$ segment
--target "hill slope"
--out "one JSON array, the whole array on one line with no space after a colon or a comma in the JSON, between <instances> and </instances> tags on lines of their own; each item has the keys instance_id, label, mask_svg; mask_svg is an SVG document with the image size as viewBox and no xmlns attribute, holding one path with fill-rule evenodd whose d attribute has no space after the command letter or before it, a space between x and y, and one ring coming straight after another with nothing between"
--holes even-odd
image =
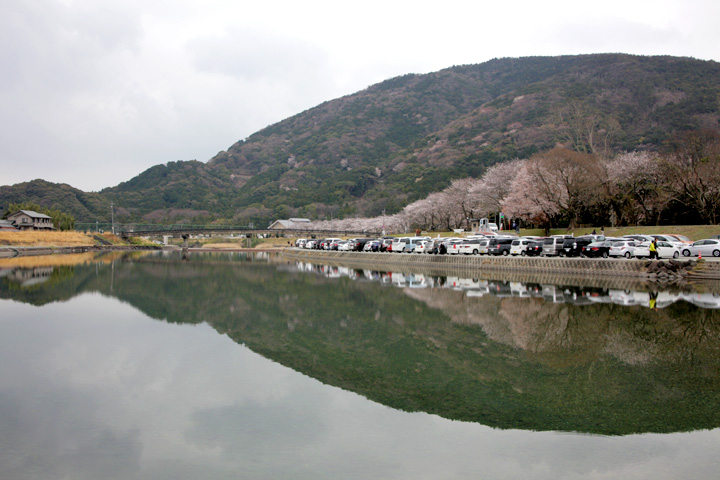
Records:
<instances>
[{"instance_id":1,"label":"hill slope","mask_svg":"<svg viewBox=\"0 0 720 480\"><path fill-rule=\"evenodd\" d=\"M607 54L574 56L497 59L477 65L459 66L424 75L407 75L391 79L354 94L325 103L266 128L231 146L207 162L175 162L154 167L131 180L99 193L102 198L122 207L127 218L157 221L201 216L205 220L221 218L234 223L263 222L275 217L302 216L317 218L355 214L371 215L399 210L404 204L446 187L452 178L480 175L489 164L529 155L561 143L581 151L609 154L619 150L660 149L680 131L703 128L719 130L720 63L684 58ZM10 197L0 188L0 202Z\"/></svg>"}]
</instances>

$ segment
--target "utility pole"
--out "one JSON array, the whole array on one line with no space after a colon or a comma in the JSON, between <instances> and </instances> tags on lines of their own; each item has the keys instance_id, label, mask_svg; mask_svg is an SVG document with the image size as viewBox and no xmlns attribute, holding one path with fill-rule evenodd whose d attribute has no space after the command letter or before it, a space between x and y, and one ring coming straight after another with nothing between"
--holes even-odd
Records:
<instances>
[{"instance_id":1,"label":"utility pole","mask_svg":"<svg viewBox=\"0 0 720 480\"><path fill-rule=\"evenodd\" d=\"M111 202L111 230L113 235L115 234L114 223L114 203Z\"/></svg>"}]
</instances>

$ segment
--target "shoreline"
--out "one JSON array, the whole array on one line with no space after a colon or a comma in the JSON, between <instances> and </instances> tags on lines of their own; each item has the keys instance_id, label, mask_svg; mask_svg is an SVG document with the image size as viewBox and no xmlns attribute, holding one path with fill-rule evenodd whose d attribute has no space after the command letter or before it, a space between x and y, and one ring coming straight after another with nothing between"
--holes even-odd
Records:
<instances>
[{"instance_id":1,"label":"shoreline","mask_svg":"<svg viewBox=\"0 0 720 480\"><path fill-rule=\"evenodd\" d=\"M375 266L383 268L402 267L439 269L469 273L518 273L523 272L531 274L558 275L579 278L631 278L653 282L685 282L695 280L720 280L720 262L708 262L704 260L638 260L549 257L533 257L442 255L347 252L307 250L293 248L284 250L281 255L286 258L312 262L326 262L364 268Z\"/></svg>"},{"instance_id":2,"label":"shoreline","mask_svg":"<svg viewBox=\"0 0 720 480\"><path fill-rule=\"evenodd\" d=\"M17 257L79 253L113 251L148 251L177 250L176 247L169 248L160 246L130 245L121 245L117 246L113 245L95 245L91 246L75 246L53 247L46 247L38 246L34 247L22 246L0 246L0 258L13 258Z\"/></svg>"}]
</instances>

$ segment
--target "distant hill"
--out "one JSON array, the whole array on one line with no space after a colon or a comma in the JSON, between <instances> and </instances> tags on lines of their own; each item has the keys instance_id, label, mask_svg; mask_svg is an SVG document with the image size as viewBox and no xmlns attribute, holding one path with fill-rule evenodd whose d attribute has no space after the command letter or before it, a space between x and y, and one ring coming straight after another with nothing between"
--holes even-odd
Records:
<instances>
[{"instance_id":1,"label":"distant hill","mask_svg":"<svg viewBox=\"0 0 720 480\"><path fill-rule=\"evenodd\" d=\"M332 100L268 127L229 147L207 162L179 161L153 167L132 179L87 197L76 193L76 201L86 207L88 220L107 214L109 202L114 202L122 218L152 221L203 221L220 220L235 223L266 222L272 218L294 216L316 218L393 213L408 203L447 186L453 178L481 175L487 166L514 158L523 158L561 143L576 150L606 155L625 150L662 150L680 131L699 129L720 130L720 63L665 56L647 57L616 54L495 59L478 65L457 66L428 74L399 76L345 97ZM10 201L30 200L44 204L43 198L18 198L24 191L15 187L0 187L0 207ZM48 201L59 201L71 187L44 183ZM86 218L79 211L71 210L80 223ZM69 195L72 208L80 208Z\"/></svg>"},{"instance_id":2,"label":"distant hill","mask_svg":"<svg viewBox=\"0 0 720 480\"><path fill-rule=\"evenodd\" d=\"M78 222L106 222L110 215L110 200L96 192L84 192L69 185L48 182L40 179L8 186L0 186L0 217L4 213L10 203L32 202L49 209L56 208L75 217Z\"/></svg>"}]
</instances>

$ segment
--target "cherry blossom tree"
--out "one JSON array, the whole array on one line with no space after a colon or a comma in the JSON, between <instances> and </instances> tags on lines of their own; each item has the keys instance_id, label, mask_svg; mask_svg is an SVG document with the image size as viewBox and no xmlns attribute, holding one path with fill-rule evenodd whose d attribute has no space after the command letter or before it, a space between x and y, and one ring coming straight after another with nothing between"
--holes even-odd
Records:
<instances>
[{"instance_id":1,"label":"cherry blossom tree","mask_svg":"<svg viewBox=\"0 0 720 480\"><path fill-rule=\"evenodd\" d=\"M495 213L503 211L502 202L510 193L513 180L520 169L524 161L516 159L511 161L496 164L489 168L479 180L475 180L471 188L471 193L476 199L477 204L476 211L479 216L484 216L488 217Z\"/></svg>"},{"instance_id":2,"label":"cherry blossom tree","mask_svg":"<svg viewBox=\"0 0 720 480\"><path fill-rule=\"evenodd\" d=\"M543 167L535 164L537 160L528 160L519 164L516 174L510 185L509 194L500 201L500 209L510 217L521 219L528 223L545 226L546 232L550 228L552 221L559 213L556 203L549 201L543 194L537 181L538 169Z\"/></svg>"},{"instance_id":3,"label":"cherry blossom tree","mask_svg":"<svg viewBox=\"0 0 720 480\"><path fill-rule=\"evenodd\" d=\"M648 152L626 152L607 162L608 186L612 206L620 225L658 224L661 216L672 200L674 194L669 190L663 162L658 155Z\"/></svg>"}]
</instances>

